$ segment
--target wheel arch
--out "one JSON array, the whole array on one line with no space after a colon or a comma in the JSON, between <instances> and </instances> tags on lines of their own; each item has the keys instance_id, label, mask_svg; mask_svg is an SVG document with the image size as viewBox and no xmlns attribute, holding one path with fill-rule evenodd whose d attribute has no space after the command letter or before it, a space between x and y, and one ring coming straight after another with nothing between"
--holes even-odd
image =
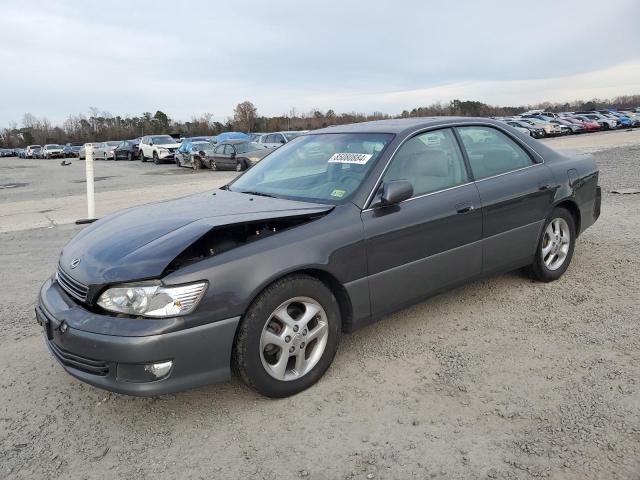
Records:
<instances>
[{"instance_id":1,"label":"wheel arch","mask_svg":"<svg viewBox=\"0 0 640 480\"><path fill-rule=\"evenodd\" d=\"M580 210L576 202L570 199L563 199L556 204L553 208L563 208L570 212L574 220L576 229L576 236L579 236L581 229L581 215Z\"/></svg>"},{"instance_id":2,"label":"wheel arch","mask_svg":"<svg viewBox=\"0 0 640 480\"><path fill-rule=\"evenodd\" d=\"M353 306L347 290L341 282L332 274L328 271L313 267L304 267L298 269L292 270L272 278L253 293L247 305L252 305L261 293L274 283L292 275L306 275L316 279L323 283L335 296L339 306L341 315L341 328L343 332L347 332L353 320Z\"/></svg>"}]
</instances>

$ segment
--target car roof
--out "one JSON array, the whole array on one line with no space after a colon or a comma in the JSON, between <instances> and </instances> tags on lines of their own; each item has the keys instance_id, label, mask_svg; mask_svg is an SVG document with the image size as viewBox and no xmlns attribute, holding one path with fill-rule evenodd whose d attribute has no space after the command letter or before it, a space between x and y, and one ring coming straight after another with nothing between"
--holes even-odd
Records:
<instances>
[{"instance_id":1,"label":"car roof","mask_svg":"<svg viewBox=\"0 0 640 480\"><path fill-rule=\"evenodd\" d=\"M471 124L478 123L500 125L499 121L487 118L473 117L462 117L440 116L438 117L418 117L381 120L349 124L332 126L312 131L306 134L329 133L391 133L396 134L405 133L430 127L443 126L454 124Z\"/></svg>"}]
</instances>

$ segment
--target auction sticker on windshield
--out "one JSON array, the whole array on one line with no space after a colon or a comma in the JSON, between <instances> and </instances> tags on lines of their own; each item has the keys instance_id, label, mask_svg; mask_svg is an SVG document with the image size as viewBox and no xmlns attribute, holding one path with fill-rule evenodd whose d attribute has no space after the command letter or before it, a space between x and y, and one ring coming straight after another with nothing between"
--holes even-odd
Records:
<instances>
[{"instance_id":1,"label":"auction sticker on windshield","mask_svg":"<svg viewBox=\"0 0 640 480\"><path fill-rule=\"evenodd\" d=\"M373 155L369 154L359 153L335 153L329 158L328 163L340 163L355 164L364 165L371 159Z\"/></svg>"}]
</instances>

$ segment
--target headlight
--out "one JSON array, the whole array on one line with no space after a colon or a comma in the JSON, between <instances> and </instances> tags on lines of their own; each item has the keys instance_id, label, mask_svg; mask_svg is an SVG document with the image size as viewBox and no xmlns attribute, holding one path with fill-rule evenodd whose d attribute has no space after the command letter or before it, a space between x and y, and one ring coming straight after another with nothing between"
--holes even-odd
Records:
<instances>
[{"instance_id":1,"label":"headlight","mask_svg":"<svg viewBox=\"0 0 640 480\"><path fill-rule=\"evenodd\" d=\"M165 148L160 147L159 149L158 147L158 151L162 153L169 153L169 150Z\"/></svg>"},{"instance_id":2,"label":"headlight","mask_svg":"<svg viewBox=\"0 0 640 480\"><path fill-rule=\"evenodd\" d=\"M125 284L107 289L100 297L97 303L101 307L111 312L159 318L185 315L193 311L201 299L207 287L207 282L201 282L177 286L164 286L157 282L147 282L136 284Z\"/></svg>"}]
</instances>

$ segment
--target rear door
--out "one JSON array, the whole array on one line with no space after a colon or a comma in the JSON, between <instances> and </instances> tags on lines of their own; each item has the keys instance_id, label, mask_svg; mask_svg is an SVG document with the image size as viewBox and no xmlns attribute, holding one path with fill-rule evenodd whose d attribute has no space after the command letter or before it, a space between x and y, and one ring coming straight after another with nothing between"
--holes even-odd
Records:
<instances>
[{"instance_id":1,"label":"rear door","mask_svg":"<svg viewBox=\"0 0 640 480\"><path fill-rule=\"evenodd\" d=\"M487 126L457 127L459 136L469 162L482 203L483 223L483 271L487 273L518 267L530 263L533 257L544 220L551 210L554 196L557 186L550 169L530 152L517 140L502 130Z\"/></svg>"},{"instance_id":2,"label":"rear door","mask_svg":"<svg viewBox=\"0 0 640 480\"><path fill-rule=\"evenodd\" d=\"M481 243L482 229L482 216L477 188L471 180L457 141L451 129L446 128L417 135L405 142L396 153L383 177L381 182L405 179L413 183L414 197L397 205L364 210L362 216L365 236L372 312L374 316L386 314L480 274L482 251Z\"/></svg>"}]
</instances>

